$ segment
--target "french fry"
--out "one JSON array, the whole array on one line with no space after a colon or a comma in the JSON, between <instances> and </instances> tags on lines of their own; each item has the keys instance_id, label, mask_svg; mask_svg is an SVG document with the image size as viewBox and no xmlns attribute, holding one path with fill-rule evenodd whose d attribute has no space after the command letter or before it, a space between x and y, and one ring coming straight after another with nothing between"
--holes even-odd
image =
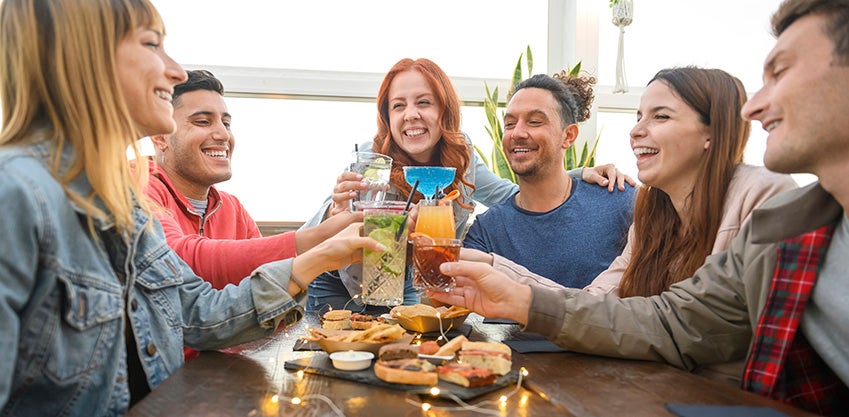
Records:
<instances>
[{"instance_id":1,"label":"french fry","mask_svg":"<svg viewBox=\"0 0 849 417\"><path fill-rule=\"evenodd\" d=\"M355 342L372 343L383 343L400 339L406 332L401 326L397 325L384 324L377 325L365 330L330 330L319 328L312 328L308 329L309 335L303 336L303 340L314 341L325 339L332 341L351 343Z\"/></svg>"}]
</instances>

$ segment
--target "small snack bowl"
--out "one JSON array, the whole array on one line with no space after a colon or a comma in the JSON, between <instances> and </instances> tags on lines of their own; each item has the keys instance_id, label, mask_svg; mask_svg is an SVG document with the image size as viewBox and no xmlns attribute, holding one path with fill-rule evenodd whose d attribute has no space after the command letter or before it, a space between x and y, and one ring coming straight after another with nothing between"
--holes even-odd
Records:
<instances>
[{"instance_id":1,"label":"small snack bowl","mask_svg":"<svg viewBox=\"0 0 849 417\"><path fill-rule=\"evenodd\" d=\"M329 356L333 365L336 369L348 371L356 371L365 369L369 367L374 356L373 352L361 351L339 351L330 354Z\"/></svg>"}]
</instances>

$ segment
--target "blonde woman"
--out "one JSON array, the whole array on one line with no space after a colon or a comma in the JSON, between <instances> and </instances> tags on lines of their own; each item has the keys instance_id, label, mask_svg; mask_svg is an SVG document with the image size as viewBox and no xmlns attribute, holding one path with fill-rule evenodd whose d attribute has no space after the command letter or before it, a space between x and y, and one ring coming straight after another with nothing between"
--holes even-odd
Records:
<instances>
[{"instance_id":1,"label":"blonde woman","mask_svg":"<svg viewBox=\"0 0 849 417\"><path fill-rule=\"evenodd\" d=\"M218 291L192 273L191 269L166 245L160 224L153 219L142 190L146 166L137 171L128 166L126 151L141 136L168 133L175 129L170 98L174 86L187 78L184 70L163 51L164 25L149 0L4 0L0 6L0 95L2 110L0 143L0 234L4 242L0 265L0 415L118 416L183 364L183 344L199 349L217 349L269 335L281 323L298 321L303 311L294 298L319 272L357 261L362 247L381 248L374 240L358 237L358 223L299 257L265 265L237 284Z\"/></svg>"}]
</instances>

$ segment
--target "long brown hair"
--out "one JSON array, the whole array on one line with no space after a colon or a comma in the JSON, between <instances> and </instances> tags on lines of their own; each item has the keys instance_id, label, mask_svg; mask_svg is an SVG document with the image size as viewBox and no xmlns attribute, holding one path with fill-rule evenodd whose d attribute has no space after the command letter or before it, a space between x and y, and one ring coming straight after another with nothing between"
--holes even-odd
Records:
<instances>
[{"instance_id":1,"label":"long brown hair","mask_svg":"<svg viewBox=\"0 0 849 417\"><path fill-rule=\"evenodd\" d=\"M474 190L475 186L464 177L471 162L471 151L460 128L461 119L460 100L452 83L446 73L432 61L422 58L415 60L404 58L396 63L385 76L378 92L377 99L378 112L377 123L378 128L373 143L373 150L390 156L394 159L389 182L407 196L413 188L405 181L402 168L406 166L429 165L452 167L456 168L454 181L445 189L446 193L459 188L462 183ZM418 163L392 139L390 128L389 109L389 89L396 76L405 71L418 71L425 77L435 94L440 110L439 127L441 131L441 139L435 145L432 160L424 164ZM471 208L471 201L457 201L462 207ZM424 196L418 191L412 201L417 202Z\"/></svg>"},{"instance_id":2,"label":"long brown hair","mask_svg":"<svg viewBox=\"0 0 849 417\"><path fill-rule=\"evenodd\" d=\"M52 174L63 187L69 198L86 211L91 229L93 218L113 219L120 233L134 228L132 211L136 203L148 210L147 200L142 190L148 169L133 169L128 162L126 150L132 148L137 158L140 153L136 141L141 135L135 127L120 88L115 57L119 42L141 25L163 28L160 16L149 0L4 0L0 14L0 97L2 101L2 131L0 135L0 146L30 143L41 140L52 140L54 147L50 167ZM77 195L68 189L68 184L81 173L86 174L94 191L91 195ZM74 153L68 171L60 172L62 150L66 146L72 146ZM101 199L107 210L101 210L95 203L96 199Z\"/></svg>"},{"instance_id":3,"label":"long brown hair","mask_svg":"<svg viewBox=\"0 0 849 417\"><path fill-rule=\"evenodd\" d=\"M719 69L705 69L693 67L660 70L649 83L662 82L669 86L676 95L699 114L701 123L708 127L710 132L710 145L698 167L698 174L684 215L689 217L684 226L668 195L660 189L645 185L641 186L636 199L634 214L635 233L639 238L632 242L632 257L620 283L619 296L651 296L666 290L674 283L691 276L711 252L722 217L726 194L736 167L742 162L744 150L750 133L750 123L742 119L740 111L747 99L744 88L739 79Z\"/></svg>"}]
</instances>

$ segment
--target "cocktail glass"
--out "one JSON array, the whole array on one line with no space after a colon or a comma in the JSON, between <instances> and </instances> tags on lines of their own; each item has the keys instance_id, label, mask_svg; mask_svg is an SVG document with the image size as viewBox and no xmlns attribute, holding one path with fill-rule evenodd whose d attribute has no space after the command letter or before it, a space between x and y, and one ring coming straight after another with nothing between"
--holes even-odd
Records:
<instances>
[{"instance_id":1,"label":"cocktail glass","mask_svg":"<svg viewBox=\"0 0 849 417\"><path fill-rule=\"evenodd\" d=\"M452 262L458 260L462 241L458 239L432 238L421 237L414 240L413 247L413 260L415 267L413 286L420 290L426 290L447 292L452 290L455 286L455 281L454 277L442 274L439 269L441 264L445 262Z\"/></svg>"},{"instance_id":2,"label":"cocktail glass","mask_svg":"<svg viewBox=\"0 0 849 417\"><path fill-rule=\"evenodd\" d=\"M456 169L452 167L430 166L407 166L403 168L405 176L405 180L412 186L417 179L419 182L418 189L424 196L426 201L430 201L437 197L444 189L454 181L455 173Z\"/></svg>"},{"instance_id":3,"label":"cocktail glass","mask_svg":"<svg viewBox=\"0 0 849 417\"><path fill-rule=\"evenodd\" d=\"M364 234L376 240L387 249L381 252L372 251L368 249L363 249L363 263L362 300L364 304L387 306L393 306L402 304L404 299L404 286L406 253L407 247L406 218L404 210L407 202L399 201L362 201L355 204L364 212ZM396 240L399 230L401 230L400 237Z\"/></svg>"},{"instance_id":4,"label":"cocktail glass","mask_svg":"<svg viewBox=\"0 0 849 417\"><path fill-rule=\"evenodd\" d=\"M369 152L354 152L349 171L361 174L368 187L369 188L357 192L356 201L380 201L384 199L386 192L389 188L389 184L392 162L392 158L384 154Z\"/></svg>"},{"instance_id":5,"label":"cocktail glass","mask_svg":"<svg viewBox=\"0 0 849 417\"><path fill-rule=\"evenodd\" d=\"M452 204L447 204L439 205L437 201L423 202L419 205L418 214L415 231L433 238L456 238L455 222Z\"/></svg>"}]
</instances>

